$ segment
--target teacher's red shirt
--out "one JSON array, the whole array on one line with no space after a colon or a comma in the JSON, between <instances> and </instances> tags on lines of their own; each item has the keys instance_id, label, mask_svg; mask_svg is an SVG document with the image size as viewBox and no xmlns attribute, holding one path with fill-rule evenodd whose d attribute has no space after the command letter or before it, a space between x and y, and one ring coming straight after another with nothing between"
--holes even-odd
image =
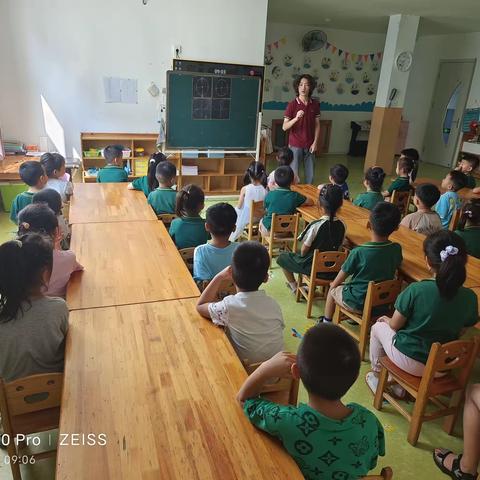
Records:
<instances>
[{"instance_id":1,"label":"teacher's red shirt","mask_svg":"<svg viewBox=\"0 0 480 480\"><path fill-rule=\"evenodd\" d=\"M289 145L301 148L310 148L315 138L315 122L316 118L320 118L320 106L319 102L311 98L306 105L297 97L292 101L288 103L284 116L288 121L294 118L299 110L303 110L305 112L303 117L299 120L288 130L289 136Z\"/></svg>"}]
</instances>

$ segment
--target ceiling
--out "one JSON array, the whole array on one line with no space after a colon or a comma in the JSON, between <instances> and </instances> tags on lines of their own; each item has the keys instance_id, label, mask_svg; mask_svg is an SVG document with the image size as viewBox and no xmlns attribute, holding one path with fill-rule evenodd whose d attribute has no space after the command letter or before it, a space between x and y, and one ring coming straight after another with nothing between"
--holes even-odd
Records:
<instances>
[{"instance_id":1,"label":"ceiling","mask_svg":"<svg viewBox=\"0 0 480 480\"><path fill-rule=\"evenodd\" d=\"M419 35L429 35L474 32L480 32L480 0L269 0L268 13L268 21L278 22L375 33L385 33L387 29L389 16L398 13L421 16Z\"/></svg>"}]
</instances>

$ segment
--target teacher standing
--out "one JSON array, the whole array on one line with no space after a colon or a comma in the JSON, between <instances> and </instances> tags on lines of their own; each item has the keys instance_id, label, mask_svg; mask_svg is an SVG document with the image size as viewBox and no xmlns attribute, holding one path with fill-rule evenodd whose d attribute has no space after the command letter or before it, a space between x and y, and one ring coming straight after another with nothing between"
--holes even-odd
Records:
<instances>
[{"instance_id":1,"label":"teacher standing","mask_svg":"<svg viewBox=\"0 0 480 480\"><path fill-rule=\"evenodd\" d=\"M315 81L311 75L303 74L295 80L293 85L296 93L296 98L288 104L284 115L283 130L289 132L289 147L293 153L293 160L291 167L297 176L300 161L303 161L305 173L305 182L310 184L313 183L314 173L314 162L315 154L318 149L318 145L320 132L320 106L319 102L311 98L313 92L315 88Z\"/></svg>"}]
</instances>

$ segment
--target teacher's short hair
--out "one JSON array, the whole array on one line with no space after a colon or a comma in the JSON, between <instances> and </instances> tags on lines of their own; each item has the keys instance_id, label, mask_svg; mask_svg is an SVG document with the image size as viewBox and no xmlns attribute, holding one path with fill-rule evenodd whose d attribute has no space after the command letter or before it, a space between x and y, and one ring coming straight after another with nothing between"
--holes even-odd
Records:
<instances>
[{"instance_id":1,"label":"teacher's short hair","mask_svg":"<svg viewBox=\"0 0 480 480\"><path fill-rule=\"evenodd\" d=\"M297 96L299 95L299 91L298 91L300 83L302 79L306 79L310 85L309 96L310 97L312 96L316 87L316 82L314 78L311 75L307 74L303 74L294 79L293 85L295 92Z\"/></svg>"}]
</instances>

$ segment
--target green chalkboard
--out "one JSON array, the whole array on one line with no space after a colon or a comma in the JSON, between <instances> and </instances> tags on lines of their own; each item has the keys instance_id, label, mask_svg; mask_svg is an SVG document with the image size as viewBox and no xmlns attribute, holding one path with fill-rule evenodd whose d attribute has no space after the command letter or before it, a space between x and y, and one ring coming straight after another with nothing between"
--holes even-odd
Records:
<instances>
[{"instance_id":1,"label":"green chalkboard","mask_svg":"<svg viewBox=\"0 0 480 480\"><path fill-rule=\"evenodd\" d=\"M255 149L256 144L257 117L259 105L261 78L254 76L239 76L215 75L173 71L167 71L167 105L166 144L167 148L188 149L206 148L229 149Z\"/></svg>"}]
</instances>

